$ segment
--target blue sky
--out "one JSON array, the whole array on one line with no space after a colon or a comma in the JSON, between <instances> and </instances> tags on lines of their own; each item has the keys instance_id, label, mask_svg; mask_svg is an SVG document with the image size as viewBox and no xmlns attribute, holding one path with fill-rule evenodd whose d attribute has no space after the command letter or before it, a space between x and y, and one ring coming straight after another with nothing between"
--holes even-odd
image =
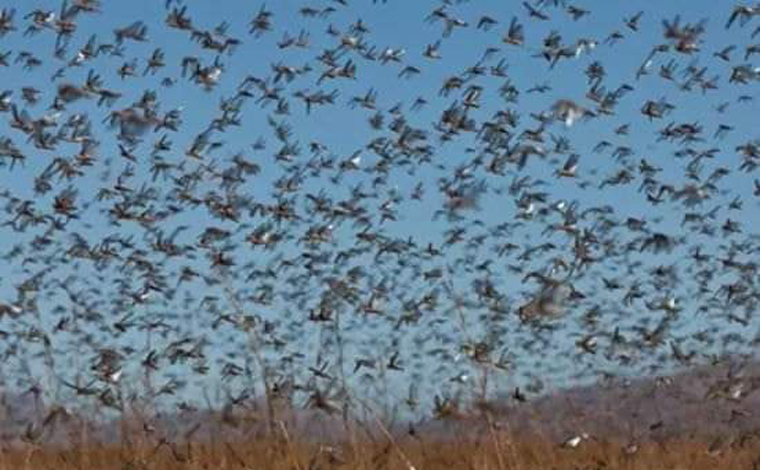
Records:
<instances>
[{"instance_id":1,"label":"blue sky","mask_svg":"<svg viewBox=\"0 0 760 470\"><path fill-rule=\"evenodd\" d=\"M228 276L230 289L241 297L261 295L270 285L275 293L266 305L244 300L245 309L274 324L275 338L287 339L283 351L267 345L265 355L272 368L281 373L289 363L304 381L322 354L336 377L336 347L319 347L333 341L334 331L305 319L329 287L326 278L342 279L353 265L371 274L360 283L359 297L366 302L373 287L387 286L386 313L381 316L367 315L346 304L341 317L347 374L358 393L403 398L411 382L419 386L423 397L472 390L477 369L461 352L462 343L484 340L494 345L493 357L509 357L516 366L509 372L493 371L492 394L542 380L549 389L597 377L600 371L637 374L662 355L672 365L668 344L640 352L632 350L632 365L616 356L579 354L574 342L590 333L581 319L595 305L602 311L596 333L602 346L617 325L632 339L641 320L655 327L663 315L639 302L621 305L621 294L602 291L601 277L616 277L627 287L640 278L649 303L674 295L683 309L671 326L671 337L689 351L704 347L689 335L714 327L721 335L735 331L751 339L757 332L756 321L742 327L727 322L718 305L699 312L707 300L695 298L697 284L686 255L699 244L705 253L725 255L721 245L748 240L758 231L757 198L752 195L755 175L738 170L742 160L735 147L757 138L757 102L736 102L741 95L755 96L755 86L728 83L731 67L757 62L743 55L757 21L724 29L732 6L717 1L669 1L645 9L636 33L623 23L640 8L621 2L576 2L591 13L575 22L562 8L545 8L549 22L529 18L521 2L453 2L445 11L469 24L442 38L443 24L424 21L439 4L431 1L348 2L186 2L195 29L210 30L226 20L229 36L243 41L232 53L218 56L225 69L218 84L209 90L180 76L183 57L196 57L206 66L218 57L191 40L187 32L166 28L164 1L104 2L101 15L79 15L67 59L95 33L98 43L114 42L113 30L141 20L147 25L149 42L125 41L123 57L99 56L83 66L70 68L54 83L50 78L63 63L52 56L56 35L50 30L25 38L23 17L34 8L59 10L58 1L15 5L17 30L0 39L0 52L12 50L10 66L0 68L14 103L35 119L46 113L60 83L82 84L91 68L102 77L105 87L123 94L110 109L87 100L70 103L58 118L59 124L75 113L88 113L99 146L95 165L70 182L53 180L55 189L43 197L34 193L33 181L57 156L73 156L78 146L62 143L52 152L33 148L24 135L9 127L10 113L0 118L0 131L28 155L24 167L0 168L2 188L48 212L53 196L69 185L77 189L79 205L91 203L46 252L62 259L74 231L94 247L110 234L128 236L156 262L163 258L149 250L154 237L137 223L108 224L109 201L94 201L100 187L112 188L128 162L119 156L115 131L102 123L111 111L127 108L147 90L157 91L160 113L181 108L182 125L178 132L148 132L134 151L138 156L131 187L155 187L162 198L172 189L171 179L152 181L150 155L153 144L165 133L174 148L162 157L190 172L204 164L226 169L238 151L261 167L261 173L244 182L237 192L271 205L276 180L300 173L302 187L292 195L304 222L279 227L295 238L268 252L244 243L245 236L268 220L246 214L239 223L215 220L202 208L188 208L159 225L165 236L185 225L174 242L192 245L209 225L234 232L236 265ZM453 228L464 228L466 239L488 233L501 224L517 222L520 210L506 188L521 176L543 181L550 204L577 201L579 211L604 204L613 208L612 219L647 218L651 228L685 237L686 243L669 254L637 253L604 258L576 281L576 288L587 295L547 332L520 323L513 313L537 287L522 279L527 272L545 269L553 256L571 257L573 240L562 233L544 234L545 224L561 222L556 216L527 220L503 240L525 247L548 242L558 247L522 263L516 255L496 258L493 237L468 249L464 243L443 249L443 256L432 260L363 254L344 266L327 263L324 278L306 281L301 304L283 295L296 286L290 281L251 275L253 265L259 268L287 259L302 265L307 247L296 242L310 225L324 222L309 210L304 194L323 192L336 202L348 198L355 187L378 196L365 204L373 212L386 203L396 211L397 220L373 226L387 237L440 247ZM188 364L170 364L164 354L158 383L173 375L190 381L186 391L171 399L203 402L201 389L215 391L224 364L259 367L246 352L248 336L226 324L212 330L214 302L222 312L231 310L222 287L194 281L177 290L172 300L158 296L145 304L119 303L118 280L135 292L142 286L138 274L116 262L103 269L86 260L48 263L47 279L61 280L90 301L104 321L82 322L83 333L52 332L62 316L81 315L56 281L37 292L39 314L1 319L0 326L21 338L35 327L50 335L55 366L46 368L40 343L18 339L25 352L8 361L4 375L9 383L28 366L34 379L44 377L51 398L67 394L59 379L73 381L78 369L84 377L98 349L131 347L124 364L132 385L141 381L140 362L152 348L162 351L175 340L205 338L209 374L198 377ZM585 69L596 60L605 67L604 85L609 92L626 83L634 89L620 100L613 116L578 122L570 127L550 123L545 136L566 137L580 158L579 178L590 182L583 190L576 179L554 177L566 155L532 158L522 171L510 165L501 177L472 164L485 145L466 132L443 144L433 125L471 83L483 87L481 106L470 114L479 124L510 108L521 115L514 137L539 125L530 115L548 111L557 99L569 99L593 110ZM668 122L701 124L705 141L692 144L693 149L719 148L713 159L703 159L703 180L719 165L731 169L714 197L691 209L672 199L656 206L648 204L639 173L631 184L599 189L599 184L627 165L634 172L642 158L662 169L659 180L682 189L689 157L674 158L680 144L658 141L658 133ZM183 155L194 139L217 116L220 100L232 97L247 75L272 80L272 63L313 69L281 87L291 107L289 116L275 115L276 103L262 106L257 88L240 109L241 126L211 136L223 144L200 163ZM388 111L399 102L408 125L426 131L433 149L430 162L390 168L385 184L373 188L373 169L380 159L366 146L373 138L395 136L386 128L394 118ZM380 53L387 48L405 50L400 63L371 62L350 51L337 60L356 63L356 78L317 81L325 68L315 57L341 40L325 33L330 23L343 35L360 19L369 29L362 40ZM472 181L488 185L475 210L463 212L459 223L434 215L445 202L438 186L441 178L450 179L457 169L474 172ZM636 72L654 46L665 43L662 20L672 21L680 13L682 24L708 19L698 54L669 53L656 56L647 74L636 80ZM479 63L489 47L497 48L482 65L489 68L505 60L508 79L521 91L517 103L506 103L497 93L506 78L480 75L446 97L438 93L443 81ZM0 261L0 301L13 301L19 283L47 267L23 256ZM584 38L599 43L591 52L559 62L553 69L537 57L543 39L554 29L565 46ZM338 163L361 150L360 169L346 172L334 183L335 171L311 175L306 164L312 142L320 142ZM370 383L352 372L355 358L375 358L382 364L397 351L406 369ZM488 277L513 312L501 319L471 298L472 280ZM293 163L278 162L271 156L280 148L266 119L287 122L302 152ZM162 318L170 327L165 334L149 335L137 328L116 337L112 323L130 312L138 319ZM216 277L201 249L190 256L166 261L161 270L173 285L183 264ZM414 326L394 329L400 317L426 293L437 293L441 302ZM686 211L705 213L722 206L714 223L718 236L699 235L680 223ZM691 64L718 78L718 90L681 90L682 71ZM374 132L366 122L376 111L347 106L352 97L365 95L371 88L377 91L377 109L384 113L386 129ZM0 253L28 244L44 227L19 232L0 227ZM349 221L334 224L333 252L354 247L358 228ZM338 91L335 105L317 106L308 114L295 92ZM665 97L676 109L662 120L647 121L641 113L642 104ZM248 33L248 24L262 6L272 12L273 30L258 37ZM650 270L669 263L677 267L680 282L657 287ZM525 27L525 46L514 46L501 41L514 15ZM155 47L164 49L167 66L154 75L140 76ZM29 72L14 60L20 51L30 51L44 63ZM276 43L305 31L309 36L308 48L280 48ZM303 6L336 8L326 19L302 17L298 12ZM41 89L41 101L33 107L21 102L21 86ZM621 246L635 238L620 226L604 237ZM139 77L119 78L117 68L136 59ZM460 310L451 307L447 285L471 302ZM672 59L677 65L675 81L667 82L657 72ZM742 234L728 234L719 230L726 218L741 222ZM441 60L425 59L423 50L440 39ZM738 44L729 64L712 55L730 44ZM475 29L483 14L499 21L488 31ZM712 137L721 122L734 127L723 140ZM247 387L243 377L224 382L231 392ZM709 287L735 281L732 273L716 275ZM616 147L628 147L633 154L617 161L611 154ZM422 72L405 80L397 75L410 64ZM207 180L198 187L197 196L220 190ZM441 268L443 279L427 281L419 274ZM582 227L600 231L601 219L582 221ZM487 260L493 261L488 276L473 268ZM419 183L426 189L420 201L409 198ZM613 45L604 41L616 30L625 36ZM745 202L740 210L727 209L736 195ZM544 82L552 88L543 94L527 91ZM613 144L608 151L592 151L602 139ZM267 142L263 151L251 148L260 136ZM428 102L422 109L410 109L419 96ZM613 132L623 124L631 125L627 136ZM167 76L177 81L171 88L160 85ZM464 385L450 379L468 375ZM166 208L160 197L154 209ZM722 350L719 343L704 354ZM716 106L730 103L722 114ZM305 274L299 265L290 272ZM521 263L523 272L509 270Z\"/></svg>"}]
</instances>

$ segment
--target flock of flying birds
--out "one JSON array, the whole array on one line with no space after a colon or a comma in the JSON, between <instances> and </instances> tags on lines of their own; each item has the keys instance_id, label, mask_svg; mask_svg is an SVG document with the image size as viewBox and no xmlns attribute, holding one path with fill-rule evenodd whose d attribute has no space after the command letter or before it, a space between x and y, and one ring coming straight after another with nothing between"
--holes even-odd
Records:
<instances>
[{"instance_id":1,"label":"flock of flying birds","mask_svg":"<svg viewBox=\"0 0 760 470\"><path fill-rule=\"evenodd\" d=\"M207 401L250 407L262 397L334 413L365 400L442 415L454 413L464 398L511 391L510 398L522 402L552 384L654 372L752 351L760 342L755 316L760 303L758 217L760 150L755 95L760 74L760 4L720 5L725 24L700 19L698 10L658 19L656 11L633 11L614 21L594 22L599 12L567 0L510 2L489 13L486 2L369 2L362 0L308 0L301 7L263 4L214 26L196 3L167 0L163 20L125 19L100 0L65 0L58 10L4 7L0 15L0 72L5 76L0 91L0 235L0 328L3 377L15 379L18 389L55 401L81 399L115 411L145 397L189 411ZM406 22L416 25L404 40Z\"/></svg>"}]
</instances>

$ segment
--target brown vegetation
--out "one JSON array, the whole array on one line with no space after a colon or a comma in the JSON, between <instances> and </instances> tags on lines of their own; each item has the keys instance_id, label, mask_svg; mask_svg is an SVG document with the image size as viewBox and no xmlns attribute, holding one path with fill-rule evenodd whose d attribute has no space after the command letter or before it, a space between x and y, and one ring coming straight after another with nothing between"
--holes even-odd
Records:
<instances>
[{"instance_id":1,"label":"brown vegetation","mask_svg":"<svg viewBox=\"0 0 760 470\"><path fill-rule=\"evenodd\" d=\"M65 449L43 448L29 445L22 448L4 449L0 463L1 469L120 469L262 469L279 470L354 469L530 469L734 469L760 469L760 437L717 444L704 439L652 441L639 444L637 449L631 445L594 438L583 442L575 448L568 448L538 435L517 437L515 432L486 426L481 428L483 432L462 434L451 440L443 440L421 435L367 439L359 436L329 446L294 438L283 431L268 437L261 436L238 442L191 442L176 444L164 438L151 443L143 439L133 442L127 439L120 444L80 445Z\"/></svg>"},{"instance_id":2,"label":"brown vegetation","mask_svg":"<svg viewBox=\"0 0 760 470\"><path fill-rule=\"evenodd\" d=\"M333 407L319 410L285 406L272 408L254 400L213 410L182 410L175 412L151 413L134 404L115 418L86 419L88 415L57 406L48 406L28 396L5 395L0 443L0 469L107 470L229 469L306 470L349 469L455 470L554 469L760 469L760 422L754 412L760 405L760 395L754 385L760 378L760 363L746 361L740 367L727 361L695 367L664 377L612 380L517 400L506 396L468 406L457 402L436 419L407 422L379 417L368 405L362 417ZM733 388L745 391L739 394L722 392Z\"/></svg>"}]
</instances>

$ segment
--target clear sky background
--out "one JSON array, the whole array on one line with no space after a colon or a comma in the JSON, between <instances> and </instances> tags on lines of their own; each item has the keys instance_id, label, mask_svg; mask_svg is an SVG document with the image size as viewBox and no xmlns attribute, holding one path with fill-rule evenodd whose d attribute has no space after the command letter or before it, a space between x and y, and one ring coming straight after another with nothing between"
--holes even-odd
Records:
<instances>
[{"instance_id":1,"label":"clear sky background","mask_svg":"<svg viewBox=\"0 0 760 470\"><path fill-rule=\"evenodd\" d=\"M158 388L175 377L189 384L166 400L203 403L202 390L214 399L222 371L249 367L252 373L225 379L222 388L234 395L259 380L258 366L247 351L248 336L227 323L211 328L218 314L232 311L222 288L201 278L181 285L172 296L156 295L144 303L132 303L123 292L139 292L145 280L119 260L104 267L65 255L77 235L93 247L110 235L133 238L134 250L143 249L173 288L183 265L219 280L202 249L168 260L150 249L156 235L133 222L108 224L113 201L96 201L99 188L113 188L128 162L119 155L117 131L104 124L110 112L130 107L147 89L157 92L159 114L181 108L180 131L149 131L133 151L139 157L129 187L156 188L155 211L166 210L172 179L151 178L151 149L165 133L173 149L159 154L168 162L185 165L174 177L206 165L227 170L236 152L260 166L260 173L245 180L236 191L263 204L273 204L276 182L299 174L300 189L291 194L303 222L271 226L293 237L269 251L249 245L244 237L270 220L246 213L238 223L214 219L203 206L187 208L155 226L166 236L186 225L173 242L193 246L210 225L234 232L228 253L238 263L224 276L246 310L273 324L263 335L266 362L282 377L290 366L300 380L333 390L329 379L315 379L309 369L325 361L330 375L340 377L333 326L306 321L334 279L343 279L355 265L368 274L357 283L358 303L340 306L346 377L358 393L401 400L413 383L426 404L432 396L472 390L479 372L461 345L481 341L492 345L492 359L509 358L511 370L492 369L491 393L502 393L518 385L537 391L598 378L600 371L633 375L674 365L671 342L701 358L725 350L750 350L758 327L749 307L710 300L726 298L719 286L739 281L734 271L718 271L731 243L749 244L737 258L746 263L756 258L759 222L753 174L739 169L742 159L737 147L757 139L756 102L757 83L728 83L734 66L757 67L757 55L744 58L758 20L724 29L732 10L731 2L673 1L633 5L627 2L572 2L590 13L575 22L563 7L540 6L550 20L531 19L521 2L451 1L445 12L468 23L442 38L444 23L425 20L441 4L432 1L266 2L183 2L195 28L207 31L227 21L227 36L242 41L230 54L205 50L184 31L167 28L164 1L103 2L100 15L79 14L64 62L52 56L57 35L48 29L26 37L27 14L36 8L60 11L60 2L4 2L4 8L16 8L16 30L0 39L0 53L11 51L0 88L14 91L9 100L35 120L48 113L60 83L82 84L92 69L121 97L110 107L87 100L72 102L56 117L59 127L76 112L88 115L98 145L96 162L70 181L52 178L53 190L44 195L34 194L34 181L56 157L71 158L79 146L62 142L52 151L35 148L21 132L10 127L11 113L0 116L0 136L7 137L27 156L23 166L0 166L0 189L21 200L31 200L41 213L51 212L52 199L68 186L77 189L80 219L70 221L38 258L30 242L45 231L44 224L21 232L0 226L0 253L23 252L0 260L0 302L13 303L21 283L44 271L49 273L35 294L37 312L1 318L0 329L9 333L2 375L10 388L40 381L52 400L70 393L60 380L88 382L89 369L105 347L122 350L128 389L145 378L140 364L153 348L161 353L160 368L152 379ZM433 126L471 83L483 88L480 107L469 112L479 125L507 108L521 115L512 140L540 125L531 115L549 111L557 99L569 99L593 111L585 69L596 60L605 67L604 87L610 92L625 84L632 87L609 116L547 126L544 146L551 151L554 138L565 137L580 158L577 179L555 177L568 155L532 156L523 170L508 163L503 176L486 172L484 165L472 165L486 146L474 133L463 133L444 143ZM590 215L577 225L602 234L620 255L603 257L573 283L586 297L573 303L551 330L520 323L515 312L537 288L523 276L532 271L544 272L556 256L571 263L574 240L561 232L545 233L546 224L562 222L555 212L525 220L508 235L493 236L495 228L518 221L521 211L508 186L523 176L546 183L531 190L547 192L546 206L577 201L579 214L590 207L611 206L606 218L622 224L603 233L604 219ZM304 196L321 192L335 202L349 198L355 188L377 195L360 203L372 214L373 230L399 241L414 240L420 253L430 243L442 250L442 257L363 253L345 264L325 263L322 278L305 279L303 252L320 252L298 242L310 225L327 224ZM220 101L233 97L248 75L273 82L273 63L312 70L280 86L290 114L276 115L277 104L260 101L262 92L254 86L239 112L240 124L209 135L222 145L199 162L184 155L196 136L220 115ZM399 103L407 124L427 132L431 162L392 166L384 183L373 188L379 156L366 147L375 137L391 137L392 108ZM340 52L338 64L356 63L355 78L318 80L327 67L316 59L325 49L335 48L359 19L368 29L361 40L380 54L387 48L404 49L400 62L369 61L354 51ZM717 167L729 169L710 198L692 207L669 196L656 206L648 202L638 170L641 158L663 170L655 178L678 189L703 184ZM438 187L442 177L450 180L458 169L486 187L475 209L461 212L461 221L434 215L447 202ZM94 34L98 44L114 42L114 30L140 20L147 26L148 42L125 41L122 57L103 54L50 80ZM663 23L679 16L682 25L707 20L697 53L659 53L639 79L635 74L655 46L670 43L663 35ZM624 226L627 217L649 220L650 229L685 238L670 254L638 250L641 240ZM439 91L444 81L480 64L488 70L503 60L509 81L520 91L518 101L508 104L497 92L507 79L486 73L472 78L445 97ZM559 32L563 46L592 39L598 46L552 67L539 56L549 32ZM224 69L217 85L208 90L180 74L185 57L197 57L205 67L219 57ZM640 327L654 329L665 315L654 306L673 296L680 309L663 344L640 346ZM272 158L280 148L267 119L288 123L301 152L292 163ZM703 141L687 145L659 140L659 131L669 123L701 125ZM712 256L711 292L698 297L697 267L688 255L696 245ZM500 294L507 314L500 318L471 292L475 279L488 279ZM350 220L334 223L331 254L357 246L357 227ZM701 181L688 180L684 172L692 158L673 155L689 146L699 152L717 147L714 158L702 158ZM375 132L367 122L376 111L348 104L372 89L377 92L376 106L385 116L385 128ZM717 76L717 90L681 89L688 66L705 69L704 81ZM415 325L394 328L427 292L440 299ZM202 343L205 357L171 363L171 343L186 339L188 345ZM338 91L334 105L315 106L309 114L295 92ZM113 325L126 315L138 322L162 321L169 325L163 335L136 327L122 334ZM719 205L709 236L682 222L685 212L706 214ZM323 157L334 156L336 169L310 172L310 143L325 145ZM665 118L650 121L640 112L645 102L663 98L675 107ZM272 12L272 30L258 37L249 33L249 22L263 8ZM502 42L513 16L525 27L524 47ZM359 306L384 287L383 315L364 314ZM166 67L143 77L146 61L157 46L165 52ZM625 167L635 179L628 185L598 187ZM625 351L607 349L616 326L632 343ZM255 270L281 266L284 259L296 265L274 280ZM600 346L596 354L583 353L575 342L594 334ZM22 86L40 89L40 103L32 106L21 101ZM621 298L638 279L644 297L626 306ZM550 242L557 248L520 260L524 248ZM308 34L308 47L278 47L285 36L296 37ZM674 265L679 279L655 279L653 268ZM202 181L195 193L201 199L211 191L223 195L216 181ZM359 150L359 170L340 172L336 167ZM306 18L298 11L304 7L336 10L323 18ZM26 50L43 62L29 71L16 58ZM381 371L395 352L404 364L404 371ZM134 60L139 76L119 78L118 68ZM427 46L440 40L441 60L422 57ZM495 247L509 241L519 246L512 254L498 258ZM464 243L442 245L456 228L464 228ZM379 222L379 207L392 207L398 220ZM78 332L55 329L64 317L74 317ZM353 371L357 358L373 359L378 368ZM728 63L713 55L733 43L737 45ZM671 59L677 67L670 82L658 74ZM498 22L487 31L475 28L484 14ZM720 229L727 219L741 223L740 234ZM643 9L637 32L624 22ZM468 303L454 309L448 286ZM605 290L602 278L619 280L622 289ZM398 75L407 65L421 72L406 79ZM594 307L601 313L595 327L586 320ZM720 124L733 126L723 138L714 137ZM444 271L441 279L422 276L438 267ZM419 183L425 190L420 201L410 198ZM604 139L612 145L599 153L593 150ZM631 152L620 159L612 155L617 147ZM693 338L705 330L715 342ZM544 83L551 87L542 93L528 91ZM262 150L251 147L260 137L267 143ZM755 290L756 277L740 281ZM329 24L340 32L336 38L326 33ZM744 203L740 208L729 208L736 196ZM729 312L747 321L727 322ZM13 220L13 204L1 221ZM724 339L735 332L745 343ZM418 97L428 104L411 109ZM628 123L628 135L614 132ZM489 233L482 243L466 242ZM34 331L50 339L48 348ZM623 38L606 41L617 30ZM475 267L491 260L487 271Z\"/></svg>"}]
</instances>

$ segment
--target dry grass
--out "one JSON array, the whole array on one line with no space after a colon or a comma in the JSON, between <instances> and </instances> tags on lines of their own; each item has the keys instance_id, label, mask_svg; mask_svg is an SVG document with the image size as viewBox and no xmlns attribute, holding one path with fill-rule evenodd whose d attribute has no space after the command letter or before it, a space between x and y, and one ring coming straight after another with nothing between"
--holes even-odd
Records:
<instances>
[{"instance_id":1,"label":"dry grass","mask_svg":"<svg viewBox=\"0 0 760 470\"><path fill-rule=\"evenodd\" d=\"M134 435L122 436L122 444L74 444L59 448L42 445L3 446L0 460L0 470L48 469L61 470L116 469L121 470L222 469L313 470L341 469L378 470L386 469L447 470L469 469L473 470L590 469L678 469L691 470L744 469L751 470L760 469L760 434L747 435L727 442L719 452L707 453L712 441L693 439L642 442L635 453L626 452L627 443L608 441L598 437L583 442L575 449L564 448L541 435L517 437L503 428L473 425L473 432L458 432L452 439L410 433L393 436L386 431L363 435L358 431L349 439L338 440L333 436L293 436L281 422L278 430L267 436L252 436L235 442L220 440L216 442L173 442L169 437L135 431ZM460 424L456 429L468 429Z\"/></svg>"}]
</instances>

